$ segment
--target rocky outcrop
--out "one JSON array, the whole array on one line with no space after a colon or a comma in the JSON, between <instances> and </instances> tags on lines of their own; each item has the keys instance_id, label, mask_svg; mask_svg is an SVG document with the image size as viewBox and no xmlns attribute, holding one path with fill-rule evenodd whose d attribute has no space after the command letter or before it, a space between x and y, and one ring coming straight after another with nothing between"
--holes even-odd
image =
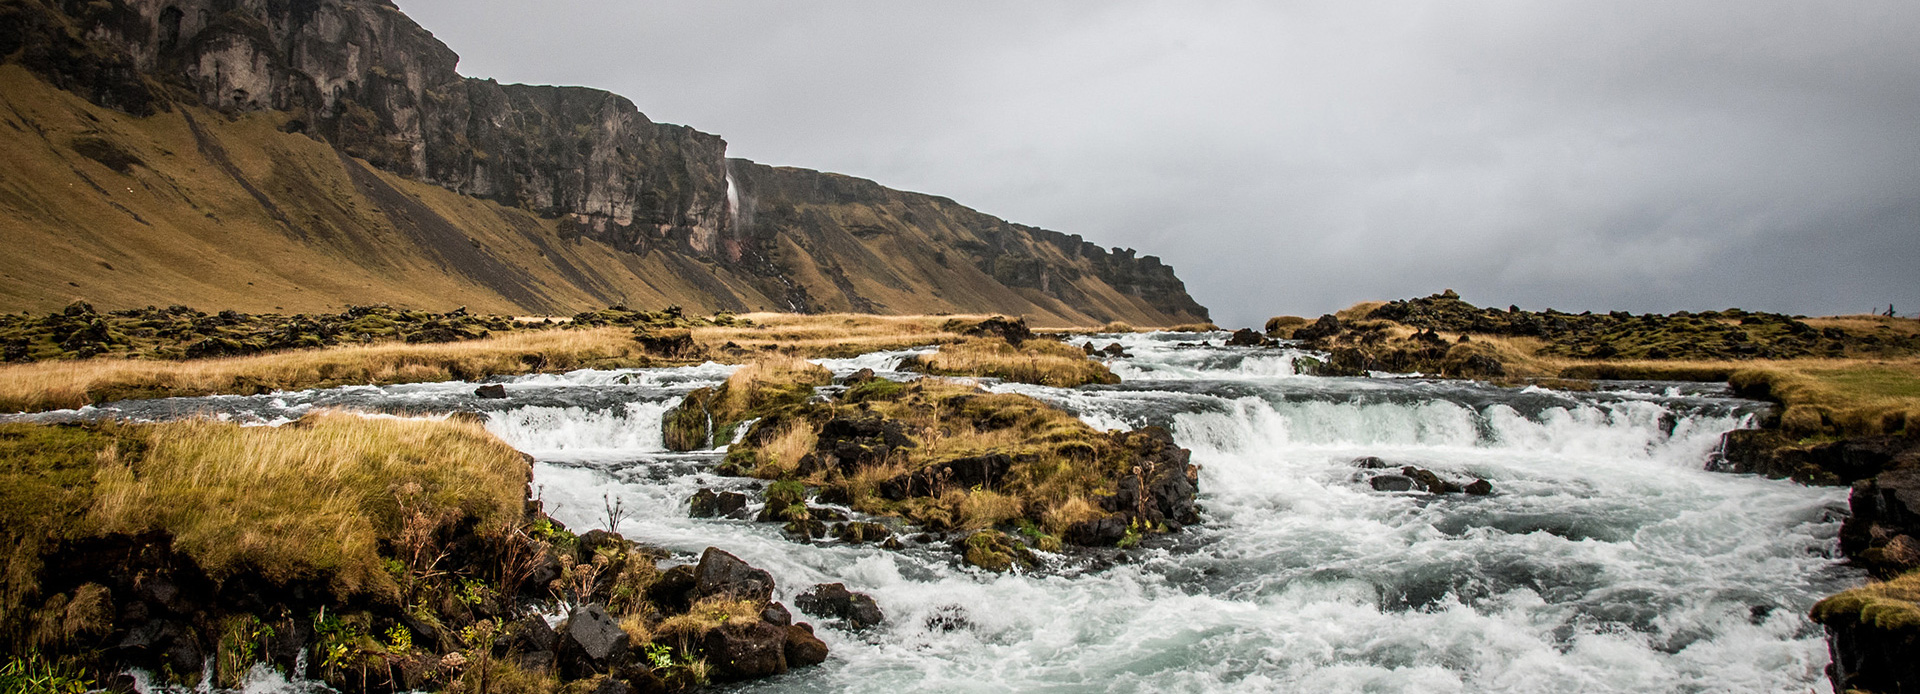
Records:
<instances>
[{"instance_id":1,"label":"rocky outcrop","mask_svg":"<svg viewBox=\"0 0 1920 694\"><path fill-rule=\"evenodd\" d=\"M862 179L728 158L723 138L684 126L655 123L620 95L588 88L510 85L458 75L458 56L386 0L5 0L0 3L0 58L101 106L144 117L179 108L197 137L207 169L224 172L247 191L271 225L310 244L327 237L369 235L367 224L392 225L433 250L446 269L530 311L578 308L556 305L562 293L514 277L517 265L543 265L577 290L611 303L637 287L697 293L708 308L912 313L1003 311L1059 322L1125 321L1164 326L1207 318L1169 266L1129 249L1105 249L1075 236L1009 223L935 196L893 190ZM339 186L265 184L239 167L219 143L222 124L191 115L202 108L229 115L274 113L283 133L317 138L342 152L353 190L393 219L344 221L307 208ZM529 214L497 225L513 235L555 219L558 239L528 239L525 248L479 242L468 219L454 220L392 188L377 170ZM662 256L651 271L675 273L673 281L639 275L632 264L577 257L557 250L560 243L585 239L636 257ZM75 151L124 174L153 161L103 135L73 145ZM135 224L152 224L122 206Z\"/></svg>"}]
</instances>

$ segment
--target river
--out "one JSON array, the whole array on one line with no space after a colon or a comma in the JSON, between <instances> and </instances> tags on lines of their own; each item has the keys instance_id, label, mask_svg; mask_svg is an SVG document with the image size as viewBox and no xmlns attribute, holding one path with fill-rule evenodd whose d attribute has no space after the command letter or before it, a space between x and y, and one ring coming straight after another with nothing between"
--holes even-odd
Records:
<instances>
[{"instance_id":1,"label":"river","mask_svg":"<svg viewBox=\"0 0 1920 694\"><path fill-rule=\"evenodd\" d=\"M1847 491L1706 470L1721 433L1752 425L1765 406L1703 384L1609 382L1588 393L1406 377L1326 378L1294 374L1294 350L1222 347L1224 333L1096 335L1096 344L1121 343L1130 354L1111 363L1123 384L1066 389L986 382L989 389L1027 394L1060 405L1099 428L1167 426L1199 465L1204 523L1126 551L1048 556L1040 571L1002 576L961 566L949 550L793 543L773 524L687 517L687 498L699 488L752 490L756 483L709 473L724 450L669 454L662 446L659 417L689 390L724 380L728 366L581 372L505 379L509 400L475 400L470 383L426 384L120 403L34 417L165 419L198 413L270 425L317 407L345 407L402 416L481 409L492 432L536 458L535 484L550 513L579 531L607 525L608 502L619 502L621 534L690 557L712 544L773 572L785 601L816 582L841 582L872 595L888 615L884 626L860 633L821 629L834 654L824 665L736 689L745 692L1262 691L1359 692L1828 692L1826 640L1804 614L1816 599L1863 580L1838 562L1836 539ZM1423 467L1450 479L1492 481L1488 497L1374 491L1356 458ZM865 366L889 375L907 351L820 362L843 375Z\"/></svg>"}]
</instances>

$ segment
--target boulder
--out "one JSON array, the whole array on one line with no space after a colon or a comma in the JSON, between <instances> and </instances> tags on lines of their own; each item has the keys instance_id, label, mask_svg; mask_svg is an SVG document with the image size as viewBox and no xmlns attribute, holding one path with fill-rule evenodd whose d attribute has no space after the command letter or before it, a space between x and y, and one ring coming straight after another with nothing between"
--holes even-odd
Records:
<instances>
[{"instance_id":1,"label":"boulder","mask_svg":"<svg viewBox=\"0 0 1920 694\"><path fill-rule=\"evenodd\" d=\"M1064 532L1064 540L1070 544L1092 547L1109 547L1115 545L1125 537L1128 527L1126 516L1119 514L1113 514L1101 518L1078 522L1070 525Z\"/></svg>"},{"instance_id":2,"label":"boulder","mask_svg":"<svg viewBox=\"0 0 1920 694\"><path fill-rule=\"evenodd\" d=\"M1491 495L1494 486L1487 480L1483 479L1478 479L1474 482L1464 486L1464 492L1470 495L1479 496Z\"/></svg>"},{"instance_id":3,"label":"boulder","mask_svg":"<svg viewBox=\"0 0 1920 694\"><path fill-rule=\"evenodd\" d=\"M1022 318L1009 319L1001 316L994 316L962 330L962 334L971 337L999 337L1016 347L1020 346L1025 340L1033 338L1033 334Z\"/></svg>"},{"instance_id":4,"label":"boulder","mask_svg":"<svg viewBox=\"0 0 1920 694\"><path fill-rule=\"evenodd\" d=\"M1037 560L1028 548L998 531L992 530L981 530L970 535L960 543L965 563L995 572L1011 571L1017 565L1024 568L1031 568L1037 564Z\"/></svg>"},{"instance_id":5,"label":"boulder","mask_svg":"<svg viewBox=\"0 0 1920 694\"><path fill-rule=\"evenodd\" d=\"M487 384L478 387L474 392L475 396L484 399L504 399L508 397L504 385L500 384Z\"/></svg>"},{"instance_id":6,"label":"boulder","mask_svg":"<svg viewBox=\"0 0 1920 694\"><path fill-rule=\"evenodd\" d=\"M1407 477L1412 478L1418 487L1426 492L1438 494L1445 493L1458 493L1464 490L1458 485L1442 479L1436 474L1431 471L1411 466L1406 466L1401 469L1401 474Z\"/></svg>"},{"instance_id":7,"label":"boulder","mask_svg":"<svg viewBox=\"0 0 1920 694\"><path fill-rule=\"evenodd\" d=\"M530 670L542 670L552 667L556 662L555 652L559 647L560 637L548 624L545 619L538 616L528 616L509 625L501 639L510 654L516 657L523 668Z\"/></svg>"},{"instance_id":8,"label":"boulder","mask_svg":"<svg viewBox=\"0 0 1920 694\"><path fill-rule=\"evenodd\" d=\"M787 626L792 624L791 613L784 605L778 602L770 602L762 609L761 616L763 621L780 626Z\"/></svg>"},{"instance_id":9,"label":"boulder","mask_svg":"<svg viewBox=\"0 0 1920 694\"><path fill-rule=\"evenodd\" d=\"M843 620L848 627L856 630L876 626L884 621L884 614L871 597L863 593L848 591L842 583L816 585L795 599L795 604L803 613L817 617Z\"/></svg>"},{"instance_id":10,"label":"boulder","mask_svg":"<svg viewBox=\"0 0 1920 694\"><path fill-rule=\"evenodd\" d=\"M1411 477L1397 474L1384 474L1373 477L1369 482L1374 490L1386 492L1402 492L1414 490L1415 482Z\"/></svg>"},{"instance_id":11,"label":"boulder","mask_svg":"<svg viewBox=\"0 0 1920 694\"><path fill-rule=\"evenodd\" d=\"M701 488L689 499L690 511L689 517L696 518L710 518L720 515L718 508L718 496L713 490L706 488Z\"/></svg>"},{"instance_id":12,"label":"boulder","mask_svg":"<svg viewBox=\"0 0 1920 694\"><path fill-rule=\"evenodd\" d=\"M748 498L745 494L738 492L720 492L715 499L715 510L717 515L731 517L745 508L748 502Z\"/></svg>"},{"instance_id":13,"label":"boulder","mask_svg":"<svg viewBox=\"0 0 1920 694\"><path fill-rule=\"evenodd\" d=\"M760 602L770 601L775 584L770 572L753 567L731 554L710 546L705 551L694 571L695 584L688 594L690 602L696 602L703 598L716 595L723 595Z\"/></svg>"},{"instance_id":14,"label":"boulder","mask_svg":"<svg viewBox=\"0 0 1920 694\"><path fill-rule=\"evenodd\" d=\"M874 380L877 376L872 368L862 368L842 379L841 384L849 386L856 385Z\"/></svg>"},{"instance_id":15,"label":"boulder","mask_svg":"<svg viewBox=\"0 0 1920 694\"><path fill-rule=\"evenodd\" d=\"M786 673L789 667L786 657L789 628L760 621L736 621L724 624L708 632L703 643L708 664L713 667L713 679L723 682L758 679Z\"/></svg>"},{"instance_id":16,"label":"boulder","mask_svg":"<svg viewBox=\"0 0 1920 694\"><path fill-rule=\"evenodd\" d=\"M1292 339L1303 341L1313 341L1328 338L1340 333L1343 327L1338 318L1329 314L1321 317L1312 324L1295 330Z\"/></svg>"},{"instance_id":17,"label":"boulder","mask_svg":"<svg viewBox=\"0 0 1920 694\"><path fill-rule=\"evenodd\" d=\"M1355 466L1364 469L1387 469L1392 466L1381 458L1374 456L1365 456L1353 459L1352 463Z\"/></svg>"},{"instance_id":18,"label":"boulder","mask_svg":"<svg viewBox=\"0 0 1920 694\"><path fill-rule=\"evenodd\" d=\"M558 633L558 655L562 674L574 680L609 671L626 657L629 647L629 638L617 621L598 604L588 604L573 611Z\"/></svg>"},{"instance_id":19,"label":"boulder","mask_svg":"<svg viewBox=\"0 0 1920 694\"><path fill-rule=\"evenodd\" d=\"M1236 331L1226 342L1226 346L1260 347L1268 344L1268 340L1262 334L1250 329L1243 328Z\"/></svg>"},{"instance_id":20,"label":"boulder","mask_svg":"<svg viewBox=\"0 0 1920 694\"><path fill-rule=\"evenodd\" d=\"M674 566L663 572L646 590L648 599L666 613L682 613L688 610L693 600L688 597L698 583L695 565L688 564Z\"/></svg>"},{"instance_id":21,"label":"boulder","mask_svg":"<svg viewBox=\"0 0 1920 694\"><path fill-rule=\"evenodd\" d=\"M815 665L825 661L829 653L828 648L805 624L786 626L787 635L784 650L787 665L791 668L805 667Z\"/></svg>"}]
</instances>

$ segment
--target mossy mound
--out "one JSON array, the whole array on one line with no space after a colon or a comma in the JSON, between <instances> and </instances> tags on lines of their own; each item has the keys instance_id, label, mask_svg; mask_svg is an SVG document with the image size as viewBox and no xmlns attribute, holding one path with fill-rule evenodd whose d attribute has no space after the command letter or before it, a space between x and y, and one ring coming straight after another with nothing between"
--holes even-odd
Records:
<instances>
[{"instance_id":1,"label":"mossy mound","mask_svg":"<svg viewBox=\"0 0 1920 694\"><path fill-rule=\"evenodd\" d=\"M1903 691L1920 680L1920 660L1913 657L1920 648L1920 572L1912 572L1886 582L1875 583L1828 597L1815 605L1808 616L1828 630L1833 661L1828 672L1836 691Z\"/></svg>"},{"instance_id":2,"label":"mossy mound","mask_svg":"<svg viewBox=\"0 0 1920 694\"><path fill-rule=\"evenodd\" d=\"M1044 548L1057 549L1063 537L1076 544L1112 546L1130 534L1172 531L1199 520L1193 503L1197 470L1165 430L1150 428L1129 432L1099 432L1070 414L1027 396L989 393L972 386L930 378L903 385L878 378L858 384L833 401L802 402L767 409L728 455L720 470L780 481L776 491L798 482L819 489L818 496L869 514L896 517L933 531L1025 530L1022 534ZM798 508L772 520L790 521L805 514L805 505L783 497L777 505L770 490L769 507Z\"/></svg>"},{"instance_id":3,"label":"mossy mound","mask_svg":"<svg viewBox=\"0 0 1920 694\"><path fill-rule=\"evenodd\" d=\"M764 416L804 402L812 396L814 388L832 382L832 373L801 358L773 353L743 365L720 386L696 389L687 395L679 406L664 415L663 432L668 450L688 451L706 448L731 440L737 426L747 420Z\"/></svg>"}]
</instances>

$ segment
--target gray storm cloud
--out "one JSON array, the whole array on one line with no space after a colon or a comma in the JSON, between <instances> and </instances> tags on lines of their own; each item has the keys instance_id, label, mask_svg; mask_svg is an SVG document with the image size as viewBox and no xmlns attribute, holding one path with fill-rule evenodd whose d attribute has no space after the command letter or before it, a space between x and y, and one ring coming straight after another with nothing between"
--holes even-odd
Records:
<instances>
[{"instance_id":1,"label":"gray storm cloud","mask_svg":"<svg viewBox=\"0 0 1920 694\"><path fill-rule=\"evenodd\" d=\"M725 135L735 156L869 177L894 187L946 195L987 213L1165 257L1222 324L1255 324L1276 313L1319 314L1362 300L1396 298L1454 288L1478 304L1635 311L1743 307L1812 314L1861 312L1893 302L1904 314L1920 303L1920 4L1908 2L1362 2L1308 3L1115 0L1030 2L499 0L400 0L403 8L462 55L462 73L507 81L590 85L626 94L653 118Z\"/></svg>"}]
</instances>

